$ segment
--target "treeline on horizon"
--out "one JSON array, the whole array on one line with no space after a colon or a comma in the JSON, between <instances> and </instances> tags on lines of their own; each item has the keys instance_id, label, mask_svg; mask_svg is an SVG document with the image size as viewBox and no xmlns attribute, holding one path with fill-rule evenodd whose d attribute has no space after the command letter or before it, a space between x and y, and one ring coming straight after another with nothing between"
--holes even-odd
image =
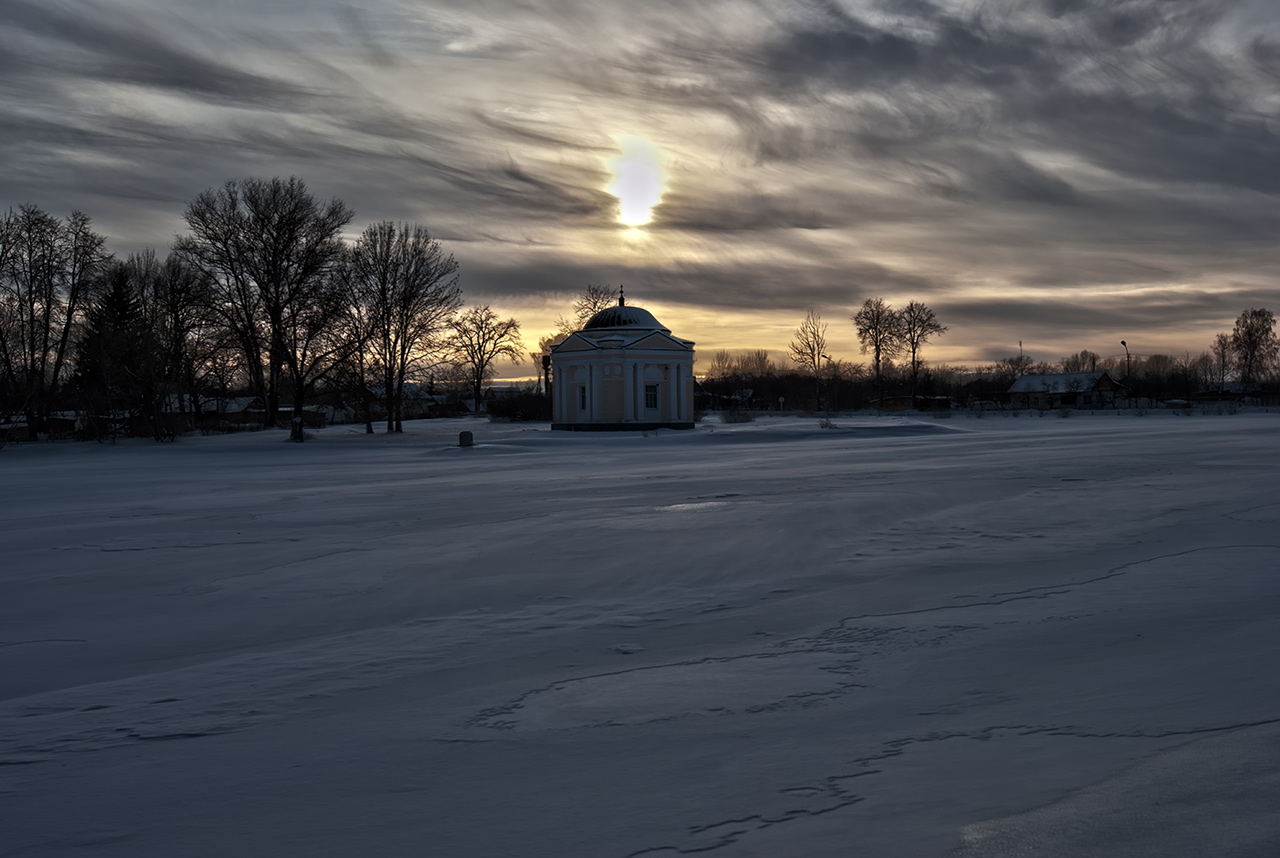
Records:
<instances>
[{"instance_id":1,"label":"treeline on horizon","mask_svg":"<svg viewBox=\"0 0 1280 858\"><path fill-rule=\"evenodd\" d=\"M1197 353L1140 355L1128 353L1122 357L1103 357L1085 348L1051 363L1023 353L982 365L930 364L922 358L925 346L947 331L931 308L916 300L896 309L879 297L868 298L849 320L856 330L867 363L849 361L826 354L826 324L817 310L810 310L797 329L782 361L762 349L740 351L718 350L711 358L702 383L712 396L743 409L764 410L782 407L830 411L882 407L931 409L941 400L968 408L1000 407L1009 401L1008 389L1022 376L1106 371L1125 388L1125 402L1158 403L1230 398L1261 402L1280 402L1280 347L1272 311L1261 307L1242 311L1231 331L1218 333L1208 349Z\"/></svg>"},{"instance_id":2,"label":"treeline on horizon","mask_svg":"<svg viewBox=\"0 0 1280 858\"><path fill-rule=\"evenodd\" d=\"M230 397L252 398L258 403L249 425L290 427L293 440L305 439L310 405L322 403L360 416L371 433L374 419L385 420L388 432L401 430L410 388L439 385L454 404L468 395L479 400L500 359L527 360L516 319L500 319L487 305L464 306L456 261L421 224L374 222L352 243L341 238L354 213L339 199L319 201L299 178L248 179L206 190L188 203L183 216L188 228L162 259L152 250L117 259L81 211L63 220L28 203L0 217L0 445L21 429L24 436L98 438L137 434L163 440L194 429L238 429L217 406Z\"/></svg>"},{"instance_id":3,"label":"treeline on horizon","mask_svg":"<svg viewBox=\"0 0 1280 858\"><path fill-rule=\"evenodd\" d=\"M510 399L489 403L490 415L531 419L550 418L543 358L554 345L619 296L614 286L589 284L535 351L525 351L518 320L500 318L487 305L464 306L457 263L423 225L379 221L349 242L341 234L355 214L339 199L318 200L298 178L247 179L205 190L187 204L183 215L187 228L162 258L152 250L117 258L81 211L62 220L29 203L0 216L0 445L16 438L149 436L162 441L183 433L284 425L301 442L318 405L364 423L369 433L378 419L393 433L410 417L476 412L500 360L531 361L539 378ZM1191 400L1210 392L1277 398L1276 339L1271 311L1250 308L1201 354L1132 356L1122 363L1084 350L1051 364L1020 355L978 367L931 365L923 357L928 343L948 330L921 301L895 307L871 297L852 316L868 365L827 355L825 324L816 309L807 313L782 361L763 350L717 351L708 362L698 402L705 408L829 411L881 406L894 397L924 408L941 397L961 405L1000 403L1016 378L1032 373L1110 370L1134 398ZM251 400L255 407L228 414L227 401Z\"/></svg>"}]
</instances>

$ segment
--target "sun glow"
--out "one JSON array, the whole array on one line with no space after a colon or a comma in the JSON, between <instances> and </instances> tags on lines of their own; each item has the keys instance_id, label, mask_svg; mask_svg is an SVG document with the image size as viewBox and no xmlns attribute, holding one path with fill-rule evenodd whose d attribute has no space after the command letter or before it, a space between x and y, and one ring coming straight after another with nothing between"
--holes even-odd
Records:
<instances>
[{"instance_id":1,"label":"sun glow","mask_svg":"<svg viewBox=\"0 0 1280 858\"><path fill-rule=\"evenodd\" d=\"M660 200L664 190L665 171L663 165L663 153L653 142L643 138L629 135L618 138L618 143L621 154L609 160L609 167L614 177L607 190L620 200L618 220L625 225L636 227L649 223L652 218L652 209Z\"/></svg>"}]
</instances>

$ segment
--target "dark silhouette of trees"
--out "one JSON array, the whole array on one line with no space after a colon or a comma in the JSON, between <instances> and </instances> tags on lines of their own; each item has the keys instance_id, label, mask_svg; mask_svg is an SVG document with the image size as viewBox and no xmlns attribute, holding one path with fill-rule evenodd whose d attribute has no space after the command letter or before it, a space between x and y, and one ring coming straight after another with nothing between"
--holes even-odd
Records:
<instances>
[{"instance_id":1,"label":"dark silhouette of trees","mask_svg":"<svg viewBox=\"0 0 1280 858\"><path fill-rule=\"evenodd\" d=\"M1242 394L1247 395L1262 373L1276 358L1280 350L1280 344L1275 333L1275 318L1271 311L1263 308L1250 308L1238 317L1230 337L1230 350L1239 372Z\"/></svg>"},{"instance_id":2,"label":"dark silhouette of trees","mask_svg":"<svg viewBox=\"0 0 1280 858\"><path fill-rule=\"evenodd\" d=\"M520 337L520 323L513 318L502 320L486 305L469 308L461 312L450 321L451 335L450 339L451 351L456 362L465 369L478 411L482 400L484 383L496 373L496 362L505 357L518 364L524 347Z\"/></svg>"},{"instance_id":3,"label":"dark silhouette of trees","mask_svg":"<svg viewBox=\"0 0 1280 858\"><path fill-rule=\"evenodd\" d=\"M815 401L821 403L821 389L822 369L826 348L826 331L828 326L822 322L820 313L815 309L810 309L797 329L788 347L790 358L814 379Z\"/></svg>"},{"instance_id":4,"label":"dark silhouette of trees","mask_svg":"<svg viewBox=\"0 0 1280 858\"><path fill-rule=\"evenodd\" d=\"M776 369L766 349L751 349L740 354L734 361L734 372L744 376L758 378L765 378L774 374Z\"/></svg>"},{"instance_id":5,"label":"dark silhouette of trees","mask_svg":"<svg viewBox=\"0 0 1280 858\"><path fill-rule=\"evenodd\" d=\"M1211 347L1210 353L1213 361L1213 371L1218 387L1219 396L1225 393L1227 377L1233 369L1233 353L1231 335L1221 332L1216 335Z\"/></svg>"},{"instance_id":6,"label":"dark silhouette of trees","mask_svg":"<svg viewBox=\"0 0 1280 858\"><path fill-rule=\"evenodd\" d=\"M338 234L354 215L339 199L320 204L299 178L228 180L221 188L206 190L189 203L184 216L192 234L180 238L175 248L206 275L213 286L213 307L241 351L254 389L263 397L268 425L278 421L281 389L287 381L293 396L292 439L302 441L305 397L334 366L350 343L333 335L345 313L344 294L334 276L345 253Z\"/></svg>"},{"instance_id":7,"label":"dark silhouette of trees","mask_svg":"<svg viewBox=\"0 0 1280 858\"><path fill-rule=\"evenodd\" d=\"M130 256L123 266L140 307L143 332L140 337L146 354L139 383L141 415L153 437L159 440L173 437L179 429L188 427L199 415L202 388L208 383L208 363L215 358L211 353L216 346L206 279L178 255L171 252L162 263L150 249ZM178 416L176 421L171 414L175 409Z\"/></svg>"},{"instance_id":8,"label":"dark silhouette of trees","mask_svg":"<svg viewBox=\"0 0 1280 858\"><path fill-rule=\"evenodd\" d=\"M72 385L85 432L97 438L113 437L120 432L149 434L157 440L169 439L192 426L199 411L199 389L205 384L209 354L207 303L202 277L172 253L162 264L149 249L108 265L96 300L87 309L82 330L75 345Z\"/></svg>"},{"instance_id":9,"label":"dark silhouette of trees","mask_svg":"<svg viewBox=\"0 0 1280 858\"><path fill-rule=\"evenodd\" d=\"M116 437L125 422L139 416L151 358L150 335L128 265L122 262L114 262L107 272L101 298L86 311L83 331L75 347L75 370L69 384L76 392L87 420L87 428L95 438Z\"/></svg>"},{"instance_id":10,"label":"dark silhouette of trees","mask_svg":"<svg viewBox=\"0 0 1280 858\"><path fill-rule=\"evenodd\" d=\"M862 354L872 354L872 366L882 407L884 398L884 374L885 362L901 353L903 346L903 330L901 314L890 307L882 298L868 298L852 319L857 329Z\"/></svg>"},{"instance_id":11,"label":"dark silhouette of trees","mask_svg":"<svg viewBox=\"0 0 1280 858\"><path fill-rule=\"evenodd\" d=\"M1079 352L1062 359L1062 369L1063 373L1091 372L1096 371L1101 359L1099 355L1087 349L1083 349Z\"/></svg>"},{"instance_id":12,"label":"dark silhouette of trees","mask_svg":"<svg viewBox=\"0 0 1280 858\"><path fill-rule=\"evenodd\" d=\"M402 432L404 386L409 375L439 360L451 319L462 305L455 260L423 226L384 221L370 225L359 238L347 258L346 276L351 292L347 299L366 334L360 339L369 364L379 374L386 397L387 432ZM363 356L358 359L362 367L366 362Z\"/></svg>"},{"instance_id":13,"label":"dark silhouette of trees","mask_svg":"<svg viewBox=\"0 0 1280 858\"><path fill-rule=\"evenodd\" d=\"M920 356L920 351L931 338L946 332L948 328L939 323L933 310L921 302L911 301L902 310L898 311L902 349L908 354L911 383L912 404L914 408L920 371L923 362Z\"/></svg>"},{"instance_id":14,"label":"dark silhouette of trees","mask_svg":"<svg viewBox=\"0 0 1280 858\"><path fill-rule=\"evenodd\" d=\"M1171 388L1177 391L1178 397L1189 402L1205 389L1213 373L1211 356L1206 352L1193 356L1186 351L1183 356L1175 359L1170 381Z\"/></svg>"},{"instance_id":15,"label":"dark silhouette of trees","mask_svg":"<svg viewBox=\"0 0 1280 858\"><path fill-rule=\"evenodd\" d=\"M22 205L17 212L9 211L0 222L0 370L11 407L22 412L32 433L45 432L72 354L73 337L111 256L105 250L105 238L93 231L89 216L74 211L65 222L31 205Z\"/></svg>"},{"instance_id":16,"label":"dark silhouette of trees","mask_svg":"<svg viewBox=\"0 0 1280 858\"><path fill-rule=\"evenodd\" d=\"M722 379L727 378L731 375L734 365L734 356L728 349L719 349L712 354L704 374L707 379Z\"/></svg>"}]
</instances>

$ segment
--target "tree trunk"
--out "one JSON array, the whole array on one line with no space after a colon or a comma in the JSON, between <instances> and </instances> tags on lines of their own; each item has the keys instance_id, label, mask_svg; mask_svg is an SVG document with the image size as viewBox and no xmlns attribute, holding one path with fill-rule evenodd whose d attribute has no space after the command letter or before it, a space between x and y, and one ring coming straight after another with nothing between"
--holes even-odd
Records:
<instances>
[{"instance_id":1,"label":"tree trunk","mask_svg":"<svg viewBox=\"0 0 1280 858\"><path fill-rule=\"evenodd\" d=\"M305 430L303 412L302 399L300 395L296 395L292 413L290 441L301 442L305 441Z\"/></svg>"},{"instance_id":2,"label":"tree trunk","mask_svg":"<svg viewBox=\"0 0 1280 858\"><path fill-rule=\"evenodd\" d=\"M374 434L374 430L371 404L372 396L364 380L363 372L361 372L358 381L359 381L360 395L365 421L366 434Z\"/></svg>"}]
</instances>

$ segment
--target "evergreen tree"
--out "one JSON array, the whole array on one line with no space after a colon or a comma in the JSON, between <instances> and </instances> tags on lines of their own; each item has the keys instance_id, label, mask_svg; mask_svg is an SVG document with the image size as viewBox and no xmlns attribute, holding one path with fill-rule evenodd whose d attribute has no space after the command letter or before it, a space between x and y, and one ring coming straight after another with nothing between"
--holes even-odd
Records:
<instances>
[{"instance_id":1,"label":"evergreen tree","mask_svg":"<svg viewBox=\"0 0 1280 858\"><path fill-rule=\"evenodd\" d=\"M84 331L75 348L75 370L72 383L85 409L90 429L97 437L114 436L118 421L136 415L139 409L142 384L147 371L149 335L144 320L140 301L126 265L115 263L108 270L101 299L88 310Z\"/></svg>"}]
</instances>

